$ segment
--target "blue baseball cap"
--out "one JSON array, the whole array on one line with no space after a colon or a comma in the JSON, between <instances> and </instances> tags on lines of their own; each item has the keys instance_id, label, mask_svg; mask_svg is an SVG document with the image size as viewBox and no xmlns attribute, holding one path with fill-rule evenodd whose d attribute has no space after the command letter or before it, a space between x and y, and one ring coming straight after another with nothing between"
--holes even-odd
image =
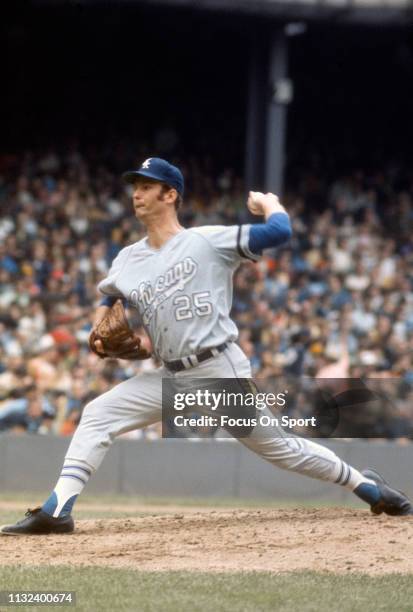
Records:
<instances>
[{"instance_id":1,"label":"blue baseball cap","mask_svg":"<svg viewBox=\"0 0 413 612\"><path fill-rule=\"evenodd\" d=\"M165 160L160 158L153 157L145 160L139 169L126 172L121 176L123 180L128 183L132 183L140 176L146 177L157 181L162 182L175 189L182 198L184 191L184 179L181 171L175 166L174 166Z\"/></svg>"}]
</instances>

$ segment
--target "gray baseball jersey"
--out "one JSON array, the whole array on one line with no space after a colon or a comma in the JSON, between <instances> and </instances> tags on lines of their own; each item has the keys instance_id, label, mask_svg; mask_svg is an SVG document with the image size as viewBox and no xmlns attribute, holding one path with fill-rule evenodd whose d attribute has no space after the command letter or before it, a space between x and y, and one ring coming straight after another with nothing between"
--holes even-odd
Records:
<instances>
[{"instance_id":1,"label":"gray baseball jersey","mask_svg":"<svg viewBox=\"0 0 413 612\"><path fill-rule=\"evenodd\" d=\"M229 315L232 302L232 275L243 258L257 260L259 256L251 252L248 246L250 225L237 226L207 226L182 230L159 249L151 249L146 238L121 250L113 262L107 277L99 283L98 288L105 295L124 297L139 311L142 321L152 341L155 353L164 361L176 360L237 339L239 331Z\"/></svg>"}]
</instances>

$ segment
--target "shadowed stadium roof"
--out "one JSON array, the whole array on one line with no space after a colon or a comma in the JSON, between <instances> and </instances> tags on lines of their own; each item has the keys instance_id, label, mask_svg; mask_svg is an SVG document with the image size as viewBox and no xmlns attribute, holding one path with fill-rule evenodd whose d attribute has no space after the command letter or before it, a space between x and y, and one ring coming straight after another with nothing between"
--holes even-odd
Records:
<instances>
[{"instance_id":1,"label":"shadowed stadium roof","mask_svg":"<svg viewBox=\"0 0 413 612\"><path fill-rule=\"evenodd\" d=\"M152 7L159 6L204 10L219 11L273 18L280 20L286 20L333 21L343 23L407 25L413 23L413 0L115 0L43 0L32 0L32 4L74 4L79 5L118 4L139 5Z\"/></svg>"},{"instance_id":2,"label":"shadowed stadium roof","mask_svg":"<svg viewBox=\"0 0 413 612\"><path fill-rule=\"evenodd\" d=\"M413 0L143 0L148 3L191 7L201 9L221 10L267 16L282 19L311 19L318 20L331 19L343 21L364 23L387 22L391 21L398 23L413 21Z\"/></svg>"}]
</instances>

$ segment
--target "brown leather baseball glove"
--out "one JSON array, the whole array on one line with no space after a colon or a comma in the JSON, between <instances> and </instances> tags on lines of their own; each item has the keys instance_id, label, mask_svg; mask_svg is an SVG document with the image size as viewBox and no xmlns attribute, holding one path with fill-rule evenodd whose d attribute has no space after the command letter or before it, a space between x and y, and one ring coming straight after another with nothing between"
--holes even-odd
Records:
<instances>
[{"instance_id":1,"label":"brown leather baseball glove","mask_svg":"<svg viewBox=\"0 0 413 612\"><path fill-rule=\"evenodd\" d=\"M92 331L89 337L89 345L91 350L100 357L104 358L108 357L131 360L142 360L150 357L151 353L146 347L142 346L142 340L140 336L132 330L128 323L123 305L121 300L117 300L108 313L96 327ZM96 347L96 341L100 341Z\"/></svg>"}]
</instances>

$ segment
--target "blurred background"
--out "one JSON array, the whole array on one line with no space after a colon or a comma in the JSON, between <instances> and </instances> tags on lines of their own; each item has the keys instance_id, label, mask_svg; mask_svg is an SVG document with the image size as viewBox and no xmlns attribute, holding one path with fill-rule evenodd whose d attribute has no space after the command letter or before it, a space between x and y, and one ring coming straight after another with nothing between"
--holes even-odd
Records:
<instances>
[{"instance_id":1,"label":"blurred background","mask_svg":"<svg viewBox=\"0 0 413 612\"><path fill-rule=\"evenodd\" d=\"M244 208L248 189L278 192L292 218L294 236L287 248L267 252L259 264L244 264L236 274L232 315L240 330L240 345L251 360L256 379L286 376L397 378L400 393L393 419L377 414L381 437L408 443L413 436L413 158L413 6L405 0L243 1L57 1L9 2L0 26L4 58L0 173L0 432L72 435L85 403L143 368L157 367L154 362L99 361L86 346L94 309L100 300L95 287L120 249L143 237L143 229L132 215L130 191L120 183L120 174L150 156L163 156L183 169L187 188L181 219L184 225L255 223ZM158 438L158 426L129 434L133 438ZM302 402L289 407L292 415L306 412Z\"/></svg>"}]
</instances>

